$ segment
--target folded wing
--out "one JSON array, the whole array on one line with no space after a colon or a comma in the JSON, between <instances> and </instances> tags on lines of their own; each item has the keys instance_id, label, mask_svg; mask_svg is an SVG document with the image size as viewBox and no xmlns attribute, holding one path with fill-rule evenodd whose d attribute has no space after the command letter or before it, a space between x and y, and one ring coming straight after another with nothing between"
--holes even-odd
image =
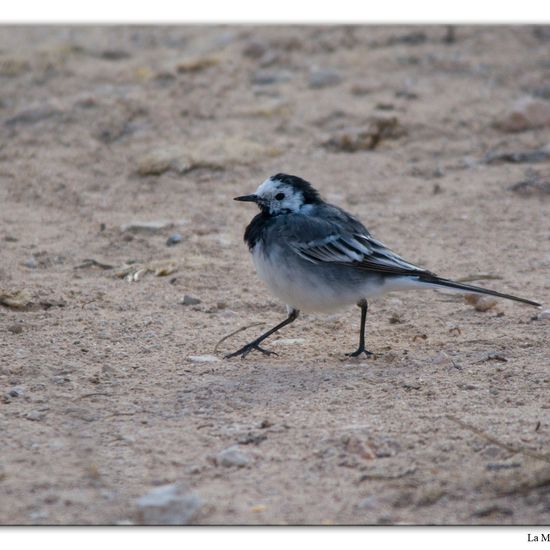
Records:
<instances>
[{"instance_id":1,"label":"folded wing","mask_svg":"<svg viewBox=\"0 0 550 550\"><path fill-rule=\"evenodd\" d=\"M285 235L287 242L300 257L313 263L332 263L349 266L354 268L400 275L433 276L433 274L405 260L390 250L382 243L373 238L360 222L343 211L335 208L322 218L311 216L301 220L293 220L294 231Z\"/></svg>"}]
</instances>

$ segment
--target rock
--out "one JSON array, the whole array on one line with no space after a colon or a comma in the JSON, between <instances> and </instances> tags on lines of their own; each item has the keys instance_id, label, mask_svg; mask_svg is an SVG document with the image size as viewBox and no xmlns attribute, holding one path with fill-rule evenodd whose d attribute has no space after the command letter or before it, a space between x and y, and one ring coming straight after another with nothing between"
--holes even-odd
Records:
<instances>
[{"instance_id":1,"label":"rock","mask_svg":"<svg viewBox=\"0 0 550 550\"><path fill-rule=\"evenodd\" d=\"M198 72L210 67L214 66L219 64L221 60L218 56L192 56L182 60L176 65L176 69L178 73Z\"/></svg>"},{"instance_id":2,"label":"rock","mask_svg":"<svg viewBox=\"0 0 550 550\"><path fill-rule=\"evenodd\" d=\"M536 316L536 320L550 320L550 309L547 309L542 311Z\"/></svg>"},{"instance_id":3,"label":"rock","mask_svg":"<svg viewBox=\"0 0 550 550\"><path fill-rule=\"evenodd\" d=\"M94 411L83 407L70 407L64 410L64 414L83 421L88 422L92 422L96 421L99 417Z\"/></svg>"},{"instance_id":4,"label":"rock","mask_svg":"<svg viewBox=\"0 0 550 550\"><path fill-rule=\"evenodd\" d=\"M464 301L469 304L473 306L475 310L481 312L485 312L492 308L497 304L497 300L493 297L474 294L464 294Z\"/></svg>"},{"instance_id":5,"label":"rock","mask_svg":"<svg viewBox=\"0 0 550 550\"><path fill-rule=\"evenodd\" d=\"M192 475L196 475L202 472L203 469L201 465L197 464L191 464L187 469L187 473L191 474Z\"/></svg>"},{"instance_id":6,"label":"rock","mask_svg":"<svg viewBox=\"0 0 550 550\"><path fill-rule=\"evenodd\" d=\"M283 54L279 50L270 49L257 61L261 67L268 67L276 64L283 65L289 65L290 61L288 56Z\"/></svg>"},{"instance_id":7,"label":"rock","mask_svg":"<svg viewBox=\"0 0 550 550\"><path fill-rule=\"evenodd\" d=\"M241 165L259 161L263 158L277 156L281 154L280 150L272 146L265 146L249 139L236 136L228 137L213 137L200 141L196 141L188 147L164 147L148 153L138 163L138 174L142 176L151 175L159 175L169 170L182 173L199 168L205 168L215 170L224 170L230 165Z\"/></svg>"},{"instance_id":8,"label":"rock","mask_svg":"<svg viewBox=\"0 0 550 550\"><path fill-rule=\"evenodd\" d=\"M38 267L38 264L35 258L31 257L25 261L23 265L28 268L30 269L34 269Z\"/></svg>"},{"instance_id":9,"label":"rock","mask_svg":"<svg viewBox=\"0 0 550 550\"><path fill-rule=\"evenodd\" d=\"M371 496L364 498L357 503L357 508L364 510L371 509L375 509L380 507L380 502L379 500L376 496L372 495Z\"/></svg>"},{"instance_id":10,"label":"rock","mask_svg":"<svg viewBox=\"0 0 550 550\"><path fill-rule=\"evenodd\" d=\"M389 319L389 323L392 324L401 324L403 323L403 319L402 318L399 314L394 312L392 314Z\"/></svg>"},{"instance_id":11,"label":"rock","mask_svg":"<svg viewBox=\"0 0 550 550\"><path fill-rule=\"evenodd\" d=\"M364 150L374 150L382 141L390 139L396 139L402 136L406 133L396 117L388 118L373 118L366 127L356 128L348 128L338 132L322 143L326 148L338 152L354 152Z\"/></svg>"},{"instance_id":12,"label":"rock","mask_svg":"<svg viewBox=\"0 0 550 550\"><path fill-rule=\"evenodd\" d=\"M106 60L113 61L118 61L132 57L130 53L126 51L117 49L106 49L99 53L99 57Z\"/></svg>"},{"instance_id":13,"label":"rock","mask_svg":"<svg viewBox=\"0 0 550 550\"><path fill-rule=\"evenodd\" d=\"M312 69L309 74L309 87L315 89L328 87L337 85L343 80L339 72L333 69Z\"/></svg>"},{"instance_id":14,"label":"rock","mask_svg":"<svg viewBox=\"0 0 550 550\"><path fill-rule=\"evenodd\" d=\"M495 124L497 127L506 132L518 132L536 128L546 127L550 126L550 102L528 96L520 99L515 103L508 114Z\"/></svg>"},{"instance_id":15,"label":"rock","mask_svg":"<svg viewBox=\"0 0 550 550\"><path fill-rule=\"evenodd\" d=\"M8 396L16 398L22 396L24 393L24 388L20 386L16 386L8 390Z\"/></svg>"},{"instance_id":16,"label":"rock","mask_svg":"<svg viewBox=\"0 0 550 550\"><path fill-rule=\"evenodd\" d=\"M441 351L431 359L432 364L437 365L441 365L449 367L453 366L453 361L451 357L446 353L443 351Z\"/></svg>"},{"instance_id":17,"label":"rock","mask_svg":"<svg viewBox=\"0 0 550 550\"><path fill-rule=\"evenodd\" d=\"M181 301L182 306L183 305L196 305L201 303L201 300L199 299L186 294Z\"/></svg>"},{"instance_id":18,"label":"rock","mask_svg":"<svg viewBox=\"0 0 550 550\"><path fill-rule=\"evenodd\" d=\"M165 220L160 220L156 221L136 221L125 224L120 227L122 232L138 233L153 234L157 233L165 229L170 228L174 226L174 222L169 221Z\"/></svg>"},{"instance_id":19,"label":"rock","mask_svg":"<svg viewBox=\"0 0 550 550\"><path fill-rule=\"evenodd\" d=\"M21 334L23 331L23 326L19 324L13 324L9 326L8 326L7 330L13 334Z\"/></svg>"},{"instance_id":20,"label":"rock","mask_svg":"<svg viewBox=\"0 0 550 550\"><path fill-rule=\"evenodd\" d=\"M189 358L192 362L197 363L210 363L219 362L219 358L216 357L212 355L192 355L194 356L189 356Z\"/></svg>"},{"instance_id":21,"label":"rock","mask_svg":"<svg viewBox=\"0 0 550 550\"><path fill-rule=\"evenodd\" d=\"M217 455L216 460L219 465L226 467L244 467L248 465L251 461L248 455L240 450L237 446L232 446L222 451Z\"/></svg>"},{"instance_id":22,"label":"rock","mask_svg":"<svg viewBox=\"0 0 550 550\"><path fill-rule=\"evenodd\" d=\"M181 234L179 233L173 233L175 234L170 235L166 242L167 247L168 246L173 246L182 242L183 239Z\"/></svg>"},{"instance_id":23,"label":"rock","mask_svg":"<svg viewBox=\"0 0 550 550\"><path fill-rule=\"evenodd\" d=\"M240 116L265 117L282 116L286 116L290 114L292 110L291 106L288 101L280 98L274 98L261 103L249 105L235 113Z\"/></svg>"},{"instance_id":24,"label":"rock","mask_svg":"<svg viewBox=\"0 0 550 550\"><path fill-rule=\"evenodd\" d=\"M202 505L201 500L197 494L192 492L188 492L187 488L183 486L175 484L170 484L155 488L137 500L139 523L147 525L186 525L191 522Z\"/></svg>"},{"instance_id":25,"label":"rock","mask_svg":"<svg viewBox=\"0 0 550 550\"><path fill-rule=\"evenodd\" d=\"M9 307L16 309L23 309L31 303L31 296L29 291L25 289L15 290L16 291L6 290L0 289L0 304Z\"/></svg>"},{"instance_id":26,"label":"rock","mask_svg":"<svg viewBox=\"0 0 550 550\"><path fill-rule=\"evenodd\" d=\"M268 50L267 44L261 41L254 39L250 39L245 45L241 53L246 57L253 59L258 59L262 57Z\"/></svg>"},{"instance_id":27,"label":"rock","mask_svg":"<svg viewBox=\"0 0 550 550\"><path fill-rule=\"evenodd\" d=\"M364 96L370 94L374 91L373 85L369 83L365 82L361 82L357 81L359 82L354 82L351 86L350 91L352 95L359 96Z\"/></svg>"},{"instance_id":28,"label":"rock","mask_svg":"<svg viewBox=\"0 0 550 550\"><path fill-rule=\"evenodd\" d=\"M279 71L269 70L262 69L254 73L251 78L251 83L257 85L268 85L287 82L291 80L293 76L289 71L285 71L283 70Z\"/></svg>"},{"instance_id":29,"label":"rock","mask_svg":"<svg viewBox=\"0 0 550 550\"><path fill-rule=\"evenodd\" d=\"M377 456L376 449L373 449L371 445L367 442L363 442L362 440L357 437L353 435L344 434L341 439L341 442L346 452L353 455L356 455L365 460L372 460Z\"/></svg>"},{"instance_id":30,"label":"rock","mask_svg":"<svg viewBox=\"0 0 550 550\"><path fill-rule=\"evenodd\" d=\"M49 512L44 510L40 510L38 511L34 511L29 514L29 518L34 521L38 521L47 519L49 516Z\"/></svg>"},{"instance_id":31,"label":"rock","mask_svg":"<svg viewBox=\"0 0 550 550\"><path fill-rule=\"evenodd\" d=\"M184 152L181 148L173 147L167 147L154 150L148 153L140 159L138 166L138 174L141 176L156 175L160 175L170 170L179 173L183 173L190 170L193 166L193 161L191 157Z\"/></svg>"},{"instance_id":32,"label":"rock","mask_svg":"<svg viewBox=\"0 0 550 550\"><path fill-rule=\"evenodd\" d=\"M42 411L37 410L33 410L28 413L25 416L26 419L32 421L40 421L44 419L46 415L46 413Z\"/></svg>"},{"instance_id":33,"label":"rock","mask_svg":"<svg viewBox=\"0 0 550 550\"><path fill-rule=\"evenodd\" d=\"M258 504L251 507L250 510L253 513L261 513L267 510L267 506L262 504Z\"/></svg>"}]
</instances>

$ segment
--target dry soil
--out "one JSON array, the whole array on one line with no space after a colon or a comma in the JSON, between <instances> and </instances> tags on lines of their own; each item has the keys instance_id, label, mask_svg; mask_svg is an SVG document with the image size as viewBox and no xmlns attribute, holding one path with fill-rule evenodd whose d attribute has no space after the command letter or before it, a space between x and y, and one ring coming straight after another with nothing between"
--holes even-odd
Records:
<instances>
[{"instance_id":1,"label":"dry soil","mask_svg":"<svg viewBox=\"0 0 550 550\"><path fill-rule=\"evenodd\" d=\"M430 291L389 295L370 304L367 342L376 358L352 360L344 355L356 347L360 313L356 307L331 316L305 315L266 344L279 356L226 360L222 357L285 317L285 309L259 282L241 236L256 207L231 201L235 195L251 193L267 176L281 171L302 176L318 187L324 197L359 216L374 235L404 257L435 272L545 302L550 288L549 155L497 158L500 154L540 151L550 142L550 129L536 123L517 133L498 126L526 94L544 102L550 97L550 33L546 27L446 27L231 26L15 27L0 28L0 289L4 305L0 306L0 523L5 524L110 524L148 521L137 499L160 486L174 484L195 496L185 523L212 524L499 524L548 523L550 511L549 319L536 319L538 310L503 300L480 312L459 296ZM242 327L248 327L214 348L222 337ZM182 241L166 245L175 233Z\"/></svg>"}]
</instances>

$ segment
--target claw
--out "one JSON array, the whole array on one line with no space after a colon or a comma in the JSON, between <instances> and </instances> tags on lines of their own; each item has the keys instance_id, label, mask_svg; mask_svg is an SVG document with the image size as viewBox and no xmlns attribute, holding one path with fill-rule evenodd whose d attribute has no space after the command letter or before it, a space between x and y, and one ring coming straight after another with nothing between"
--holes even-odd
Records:
<instances>
[{"instance_id":1,"label":"claw","mask_svg":"<svg viewBox=\"0 0 550 550\"><path fill-rule=\"evenodd\" d=\"M356 351L351 353L347 353L346 356L351 357L357 357L363 353L368 357L375 355L371 352L362 347L359 347Z\"/></svg>"},{"instance_id":2,"label":"claw","mask_svg":"<svg viewBox=\"0 0 550 550\"><path fill-rule=\"evenodd\" d=\"M244 346L235 352L227 355L224 357L227 359L240 355L243 360L251 351L255 350L259 351L265 355L269 356L272 355L278 355L277 353L269 350L264 349L257 344L253 342Z\"/></svg>"}]
</instances>

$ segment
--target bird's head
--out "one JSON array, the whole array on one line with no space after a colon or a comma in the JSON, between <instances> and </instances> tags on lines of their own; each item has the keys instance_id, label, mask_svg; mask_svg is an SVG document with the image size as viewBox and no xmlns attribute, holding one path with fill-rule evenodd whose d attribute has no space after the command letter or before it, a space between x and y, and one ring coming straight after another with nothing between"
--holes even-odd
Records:
<instances>
[{"instance_id":1,"label":"bird's head","mask_svg":"<svg viewBox=\"0 0 550 550\"><path fill-rule=\"evenodd\" d=\"M317 204L321 202L320 194L312 187L310 183L296 176L279 173L265 180L258 188L254 194L237 197L233 200L255 202L259 207L263 211L273 215L293 213L297 212L306 205Z\"/></svg>"}]
</instances>

